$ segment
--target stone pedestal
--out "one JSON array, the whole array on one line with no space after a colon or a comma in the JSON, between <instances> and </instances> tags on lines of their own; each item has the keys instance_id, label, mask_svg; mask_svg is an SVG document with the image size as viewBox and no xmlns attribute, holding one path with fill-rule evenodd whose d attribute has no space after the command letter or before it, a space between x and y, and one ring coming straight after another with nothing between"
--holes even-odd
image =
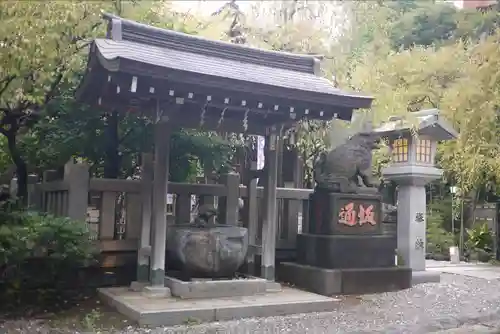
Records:
<instances>
[{"instance_id":1,"label":"stone pedestal","mask_svg":"<svg viewBox=\"0 0 500 334\"><path fill-rule=\"evenodd\" d=\"M381 217L381 196L378 194L365 193L367 194L353 194L332 192L318 189L310 195L309 230L303 232L318 235L376 235L381 233L381 225L379 220Z\"/></svg>"},{"instance_id":2,"label":"stone pedestal","mask_svg":"<svg viewBox=\"0 0 500 334\"><path fill-rule=\"evenodd\" d=\"M406 267L395 267L395 250L397 246L397 239L395 233L384 234L382 229L381 196L373 192L357 194L339 193L318 189L310 196L309 229L304 233L297 236L297 263L282 263L279 273L280 278L307 290L325 295L372 293L408 288L411 283L411 270Z\"/></svg>"},{"instance_id":3,"label":"stone pedestal","mask_svg":"<svg viewBox=\"0 0 500 334\"><path fill-rule=\"evenodd\" d=\"M280 265L279 270L279 278L292 283L299 288L315 293L327 296L357 294L378 293L405 289L410 287L412 277L411 268L403 267L369 268L345 269L326 269L297 263L285 262Z\"/></svg>"},{"instance_id":4,"label":"stone pedestal","mask_svg":"<svg viewBox=\"0 0 500 334\"><path fill-rule=\"evenodd\" d=\"M432 272L425 272L426 234L426 200L425 185L431 181L441 177L442 171L432 166L410 165L404 165L400 166L393 166L383 169L383 176L398 183L398 202L397 225L397 244L398 254L402 259L405 265L410 267L413 272L413 284L432 282L439 282L439 274Z\"/></svg>"},{"instance_id":5,"label":"stone pedestal","mask_svg":"<svg viewBox=\"0 0 500 334\"><path fill-rule=\"evenodd\" d=\"M301 264L305 264L322 268L333 269L331 268L346 269L376 267L393 267L395 263L395 250L397 246L396 239L393 235L323 235L301 234L297 236L297 262Z\"/></svg>"}]
</instances>

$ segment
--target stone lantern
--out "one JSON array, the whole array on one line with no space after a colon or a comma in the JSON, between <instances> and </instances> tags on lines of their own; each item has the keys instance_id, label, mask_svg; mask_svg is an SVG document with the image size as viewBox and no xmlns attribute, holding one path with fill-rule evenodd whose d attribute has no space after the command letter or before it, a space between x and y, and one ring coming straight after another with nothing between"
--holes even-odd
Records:
<instances>
[{"instance_id":1,"label":"stone lantern","mask_svg":"<svg viewBox=\"0 0 500 334\"><path fill-rule=\"evenodd\" d=\"M458 134L439 114L439 110L432 109L411 113L417 118L415 123L400 117L392 117L375 131L388 139L392 161L390 165L381 171L385 179L396 181L398 188L397 203L398 207L397 220L397 234L398 254L406 266L413 270L412 279L413 284L427 282L434 282L439 281L439 274L425 272L426 236L426 198L425 185L441 177L443 172L441 169L435 167L435 154L438 141L454 139Z\"/></svg>"}]
</instances>

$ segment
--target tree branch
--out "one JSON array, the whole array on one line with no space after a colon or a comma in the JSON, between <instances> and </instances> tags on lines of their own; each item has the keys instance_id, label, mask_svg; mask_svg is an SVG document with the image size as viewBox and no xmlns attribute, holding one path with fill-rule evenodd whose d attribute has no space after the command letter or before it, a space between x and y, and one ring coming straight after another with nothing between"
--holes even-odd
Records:
<instances>
[{"instance_id":1,"label":"tree branch","mask_svg":"<svg viewBox=\"0 0 500 334\"><path fill-rule=\"evenodd\" d=\"M127 137L134 132L134 128L132 126L120 139L118 143L120 145L124 142Z\"/></svg>"},{"instance_id":2,"label":"tree branch","mask_svg":"<svg viewBox=\"0 0 500 334\"><path fill-rule=\"evenodd\" d=\"M0 90L0 96L2 96L5 91L6 91L8 87L13 81L17 76L15 75L11 75L9 76L8 76L1 81L1 83L4 83L3 87Z\"/></svg>"},{"instance_id":3,"label":"tree branch","mask_svg":"<svg viewBox=\"0 0 500 334\"><path fill-rule=\"evenodd\" d=\"M44 102L43 104L45 105L54 97L57 86L59 85L63 77L63 73L65 70L65 66L61 66L63 67L59 69L58 74L57 74L55 79L52 83L44 98Z\"/></svg>"},{"instance_id":4,"label":"tree branch","mask_svg":"<svg viewBox=\"0 0 500 334\"><path fill-rule=\"evenodd\" d=\"M89 37L85 35L81 35L83 36L73 36L70 40L70 44L76 44L87 39ZM100 22L98 22L96 23L90 27L89 32L93 32L96 29L103 23ZM77 48L77 50L80 50L82 48ZM87 45L91 42L87 42L86 45Z\"/></svg>"}]
</instances>

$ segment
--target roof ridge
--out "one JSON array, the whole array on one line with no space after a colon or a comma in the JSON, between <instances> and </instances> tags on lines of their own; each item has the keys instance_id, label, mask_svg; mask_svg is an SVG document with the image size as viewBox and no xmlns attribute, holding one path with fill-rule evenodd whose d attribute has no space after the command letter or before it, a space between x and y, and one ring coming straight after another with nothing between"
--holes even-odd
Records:
<instances>
[{"instance_id":1,"label":"roof ridge","mask_svg":"<svg viewBox=\"0 0 500 334\"><path fill-rule=\"evenodd\" d=\"M266 50L227 42L208 39L200 36L192 35L171 30L159 28L123 18L106 12L103 17L109 21L108 30L108 37L117 40L126 40L143 44L162 47L171 49L243 62L295 71L320 75L320 56L306 55Z\"/></svg>"}]
</instances>

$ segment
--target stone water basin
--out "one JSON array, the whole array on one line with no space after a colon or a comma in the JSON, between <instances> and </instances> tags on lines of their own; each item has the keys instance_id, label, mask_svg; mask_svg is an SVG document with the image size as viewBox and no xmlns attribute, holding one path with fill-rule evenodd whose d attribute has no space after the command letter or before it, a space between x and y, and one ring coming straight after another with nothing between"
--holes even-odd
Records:
<instances>
[{"instance_id":1,"label":"stone water basin","mask_svg":"<svg viewBox=\"0 0 500 334\"><path fill-rule=\"evenodd\" d=\"M198 226L191 224L171 225L167 234L167 249L168 263L173 262L179 264L181 271L193 277L232 277L238 269L244 262L248 249L248 232L246 228L236 226L219 224L215 225L202 226Z\"/></svg>"}]
</instances>

